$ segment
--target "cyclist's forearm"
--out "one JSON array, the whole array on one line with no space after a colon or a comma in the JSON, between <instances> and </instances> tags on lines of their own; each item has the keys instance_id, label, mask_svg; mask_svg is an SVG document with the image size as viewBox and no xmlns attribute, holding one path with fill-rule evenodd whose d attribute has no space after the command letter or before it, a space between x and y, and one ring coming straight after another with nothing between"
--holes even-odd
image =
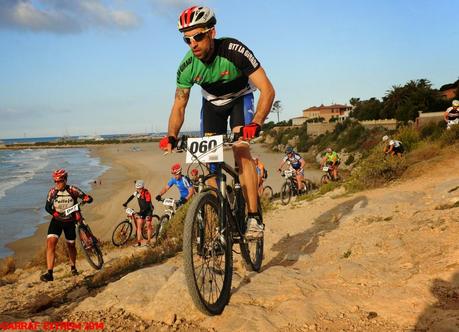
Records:
<instances>
[{"instance_id":1,"label":"cyclist's forearm","mask_svg":"<svg viewBox=\"0 0 459 332\"><path fill-rule=\"evenodd\" d=\"M46 201L45 209L48 213L52 215L53 214L55 210L54 211L53 203L49 201Z\"/></svg>"},{"instance_id":2,"label":"cyclist's forearm","mask_svg":"<svg viewBox=\"0 0 459 332\"><path fill-rule=\"evenodd\" d=\"M260 94L256 109L256 112L252 122L254 122L261 125L263 124L266 118L271 110L275 95L274 90L271 85L271 89L268 89L268 91L260 91Z\"/></svg>"},{"instance_id":3,"label":"cyclist's forearm","mask_svg":"<svg viewBox=\"0 0 459 332\"><path fill-rule=\"evenodd\" d=\"M188 101L189 97L190 89L185 89L177 88L175 93L175 97L174 102L169 119L168 130L168 136L172 136L177 137L178 134L183 124L185 111Z\"/></svg>"}]
</instances>

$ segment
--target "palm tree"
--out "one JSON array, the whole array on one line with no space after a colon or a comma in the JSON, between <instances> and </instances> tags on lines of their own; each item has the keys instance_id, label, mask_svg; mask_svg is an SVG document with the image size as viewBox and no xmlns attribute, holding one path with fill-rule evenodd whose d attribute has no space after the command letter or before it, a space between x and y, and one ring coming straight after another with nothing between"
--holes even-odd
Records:
<instances>
[{"instance_id":1,"label":"palm tree","mask_svg":"<svg viewBox=\"0 0 459 332\"><path fill-rule=\"evenodd\" d=\"M281 101L279 100L275 100L277 101L274 101L271 111L271 113L276 113L277 115L277 121L279 124L279 115L281 112L283 108L282 109Z\"/></svg>"}]
</instances>

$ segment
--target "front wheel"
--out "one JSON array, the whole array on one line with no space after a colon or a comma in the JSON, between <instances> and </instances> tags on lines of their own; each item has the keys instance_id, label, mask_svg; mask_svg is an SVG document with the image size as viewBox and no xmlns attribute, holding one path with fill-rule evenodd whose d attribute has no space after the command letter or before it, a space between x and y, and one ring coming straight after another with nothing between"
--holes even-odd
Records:
<instances>
[{"instance_id":1,"label":"front wheel","mask_svg":"<svg viewBox=\"0 0 459 332\"><path fill-rule=\"evenodd\" d=\"M257 239L249 240L243 239L240 243L241 254L244 259L246 268L250 271L254 271L259 272L261 268L262 264L263 256L264 240L264 236ZM263 224L262 217L262 211L261 206L262 205L258 204L258 212Z\"/></svg>"},{"instance_id":2,"label":"front wheel","mask_svg":"<svg viewBox=\"0 0 459 332\"><path fill-rule=\"evenodd\" d=\"M328 174L324 174L321 178L321 182L322 186L323 184L327 184L329 181L330 180Z\"/></svg>"},{"instance_id":3,"label":"front wheel","mask_svg":"<svg viewBox=\"0 0 459 332\"><path fill-rule=\"evenodd\" d=\"M132 225L130 221L129 220L125 220L121 222L115 227L115 228L112 235L112 243L116 246L121 246L125 244L130 238L132 233Z\"/></svg>"},{"instance_id":4,"label":"front wheel","mask_svg":"<svg viewBox=\"0 0 459 332\"><path fill-rule=\"evenodd\" d=\"M95 269L101 269L103 265L103 256L101 251L99 247L99 242L95 237L90 230L89 226L85 224L78 224L77 227L77 233L78 241L85 257L90 265Z\"/></svg>"},{"instance_id":5,"label":"front wheel","mask_svg":"<svg viewBox=\"0 0 459 332\"><path fill-rule=\"evenodd\" d=\"M188 289L195 306L202 312L209 315L220 314L229 301L232 278L232 240L229 234L230 230L226 227L220 225L228 225L225 221L220 222L220 202L213 192L201 192L193 199L187 212L184 225L183 242L184 270Z\"/></svg>"},{"instance_id":6,"label":"front wheel","mask_svg":"<svg viewBox=\"0 0 459 332\"><path fill-rule=\"evenodd\" d=\"M291 185L289 181L285 181L281 188L281 202L283 205L287 205L290 201L292 194Z\"/></svg>"}]
</instances>

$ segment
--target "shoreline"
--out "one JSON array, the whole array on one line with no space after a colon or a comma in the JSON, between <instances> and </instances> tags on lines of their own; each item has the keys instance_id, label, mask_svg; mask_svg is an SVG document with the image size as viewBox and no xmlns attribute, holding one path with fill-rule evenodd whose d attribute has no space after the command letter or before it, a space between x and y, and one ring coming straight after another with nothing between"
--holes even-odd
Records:
<instances>
[{"instance_id":1,"label":"shoreline","mask_svg":"<svg viewBox=\"0 0 459 332\"><path fill-rule=\"evenodd\" d=\"M112 231L117 224L125 218L125 213L122 205L134 190L133 182L137 179L143 179L153 199L170 178L170 166L177 162L181 163L185 174L188 168L184 161L185 153L175 153L164 155L155 141L147 143L115 144L107 144L88 147L91 156L98 157L102 165L109 167L103 174L96 179L97 185L91 184L91 189L88 193L94 198L94 202L84 207L82 212L85 219L99 240L111 242ZM47 222L39 225L32 236L16 240L7 244L6 247L12 250L18 267L23 267L40 252L45 252L46 242L46 236L50 218ZM251 149L253 155L258 155L268 170L269 174L266 184L271 186L276 193L280 190L283 180L276 171L283 154L266 150L262 144L254 144ZM154 200L154 213L160 215L164 211L163 206ZM165 197L179 197L179 193L175 187L169 190ZM320 179L321 171L317 170L308 170L308 173L314 174L313 181ZM225 151L225 158L229 164L233 164L232 151ZM138 204L133 200L129 205L136 210ZM135 144L140 150L133 151L131 147ZM72 184L70 173L69 184ZM61 241L65 238L61 235Z\"/></svg>"}]
</instances>

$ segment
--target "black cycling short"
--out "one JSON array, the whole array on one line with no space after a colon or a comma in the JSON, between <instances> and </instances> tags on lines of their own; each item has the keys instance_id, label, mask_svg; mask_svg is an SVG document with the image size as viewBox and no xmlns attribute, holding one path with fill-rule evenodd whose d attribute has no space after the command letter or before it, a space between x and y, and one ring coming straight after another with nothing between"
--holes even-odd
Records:
<instances>
[{"instance_id":1,"label":"black cycling short","mask_svg":"<svg viewBox=\"0 0 459 332\"><path fill-rule=\"evenodd\" d=\"M74 242L76 238L75 224L75 220L65 221L65 222L57 220L54 218L52 218L48 230L48 237L52 237L53 236L59 238L63 230L67 242Z\"/></svg>"},{"instance_id":2,"label":"black cycling short","mask_svg":"<svg viewBox=\"0 0 459 332\"><path fill-rule=\"evenodd\" d=\"M223 106L217 106L203 98L203 102L201 112L201 133L203 137L206 134L219 135L227 133L228 125L228 116L230 119L230 129L239 126L244 126L252 121L254 113L254 104L253 93L251 93L240 97Z\"/></svg>"},{"instance_id":3,"label":"black cycling short","mask_svg":"<svg viewBox=\"0 0 459 332\"><path fill-rule=\"evenodd\" d=\"M397 154L398 153L402 154L404 151L404 149L402 145L397 146L399 147L394 147L393 150L393 152Z\"/></svg>"}]
</instances>

